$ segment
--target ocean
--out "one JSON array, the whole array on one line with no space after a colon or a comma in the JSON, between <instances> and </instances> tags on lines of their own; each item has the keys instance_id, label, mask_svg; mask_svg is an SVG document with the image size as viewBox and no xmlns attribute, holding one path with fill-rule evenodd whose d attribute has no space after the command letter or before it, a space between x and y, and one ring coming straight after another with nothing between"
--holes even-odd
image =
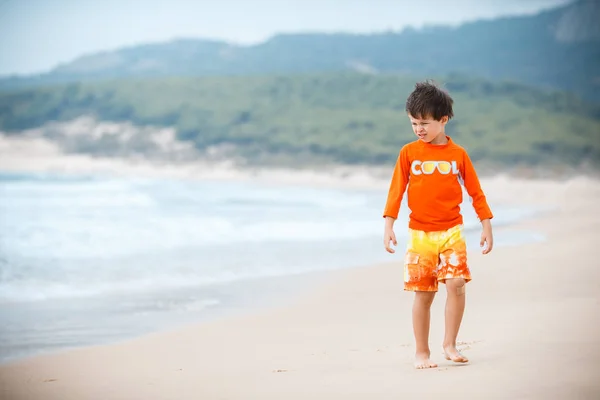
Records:
<instances>
[{"instance_id":1,"label":"ocean","mask_svg":"<svg viewBox=\"0 0 600 400\"><path fill-rule=\"evenodd\" d=\"M0 179L0 362L72 347L109 343L152 332L221 317L228 314L285 302L292 295L310 287L329 271L391 261L401 266L408 211L404 203L395 229L399 241L397 254L389 255L382 246L383 210L387 186L377 190L366 190L259 184L248 181L203 181L64 176L53 174L25 174L3 173ZM494 227L509 225L540 210L522 207L498 207L491 204L495 214ZM503 246L543 240L537 232L496 231L495 246ZM480 227L467 197L462 206L469 249L478 246Z\"/></svg>"}]
</instances>

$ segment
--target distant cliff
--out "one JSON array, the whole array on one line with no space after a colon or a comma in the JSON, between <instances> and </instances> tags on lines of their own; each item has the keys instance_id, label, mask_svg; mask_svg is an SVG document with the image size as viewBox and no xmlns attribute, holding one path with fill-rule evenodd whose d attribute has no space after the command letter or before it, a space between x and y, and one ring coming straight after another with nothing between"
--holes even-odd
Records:
<instances>
[{"instance_id":1,"label":"distant cliff","mask_svg":"<svg viewBox=\"0 0 600 400\"><path fill-rule=\"evenodd\" d=\"M559 17L554 31L556 39L560 42L566 43L587 42L600 42L600 3L596 0L587 0L578 2L564 10Z\"/></svg>"}]
</instances>

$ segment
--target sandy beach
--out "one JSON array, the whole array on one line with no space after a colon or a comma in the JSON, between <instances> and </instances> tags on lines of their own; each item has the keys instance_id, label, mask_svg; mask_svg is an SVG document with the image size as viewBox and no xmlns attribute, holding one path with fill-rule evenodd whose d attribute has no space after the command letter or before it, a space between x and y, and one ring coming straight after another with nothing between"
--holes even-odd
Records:
<instances>
[{"instance_id":1,"label":"sandy beach","mask_svg":"<svg viewBox=\"0 0 600 400\"><path fill-rule=\"evenodd\" d=\"M411 322L412 295L402 291L402 248L385 264L328 273L325 283L295 299L292 306L273 307L246 315L226 318L165 333L157 333L107 346L88 347L16 361L0 366L0 398L9 400L68 399L393 399L405 398L522 399L591 399L600 397L600 314L599 271L595 248L600 224L597 201L600 196L600 183L583 178L566 181L517 181L503 177L483 181L490 203L511 202L553 206L553 211L503 229L534 229L546 235L543 243L498 248L485 257L471 244L470 263L474 279L467 288L467 308L458 341L471 363L459 366L443 359L441 352L445 287L440 291L433 305L431 337L432 357L440 365L437 369L416 371L412 365L414 349Z\"/></svg>"}]
</instances>

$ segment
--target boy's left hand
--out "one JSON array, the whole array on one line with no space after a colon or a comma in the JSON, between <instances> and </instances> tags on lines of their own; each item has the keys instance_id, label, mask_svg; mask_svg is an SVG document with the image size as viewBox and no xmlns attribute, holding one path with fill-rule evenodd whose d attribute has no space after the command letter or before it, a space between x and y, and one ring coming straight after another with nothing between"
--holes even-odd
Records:
<instances>
[{"instance_id":1,"label":"boy's left hand","mask_svg":"<svg viewBox=\"0 0 600 400\"><path fill-rule=\"evenodd\" d=\"M487 254L491 252L493 248L493 237L491 223L489 220L482 221L483 228L481 236L480 245L482 249L482 254Z\"/></svg>"}]
</instances>

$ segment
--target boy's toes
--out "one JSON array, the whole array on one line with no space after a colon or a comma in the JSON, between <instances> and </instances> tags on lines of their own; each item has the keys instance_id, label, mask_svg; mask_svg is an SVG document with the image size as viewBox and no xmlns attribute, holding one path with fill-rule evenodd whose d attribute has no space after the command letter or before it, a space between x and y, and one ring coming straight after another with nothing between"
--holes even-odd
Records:
<instances>
[{"instance_id":1,"label":"boy's toes","mask_svg":"<svg viewBox=\"0 0 600 400\"><path fill-rule=\"evenodd\" d=\"M459 352L454 346L452 346L444 348L444 354L446 359L454 362L461 363L465 363L469 361L466 357Z\"/></svg>"},{"instance_id":2,"label":"boy's toes","mask_svg":"<svg viewBox=\"0 0 600 400\"><path fill-rule=\"evenodd\" d=\"M416 369L421 369L436 368L437 364L433 363L429 358L428 356L417 356L414 365Z\"/></svg>"}]
</instances>

